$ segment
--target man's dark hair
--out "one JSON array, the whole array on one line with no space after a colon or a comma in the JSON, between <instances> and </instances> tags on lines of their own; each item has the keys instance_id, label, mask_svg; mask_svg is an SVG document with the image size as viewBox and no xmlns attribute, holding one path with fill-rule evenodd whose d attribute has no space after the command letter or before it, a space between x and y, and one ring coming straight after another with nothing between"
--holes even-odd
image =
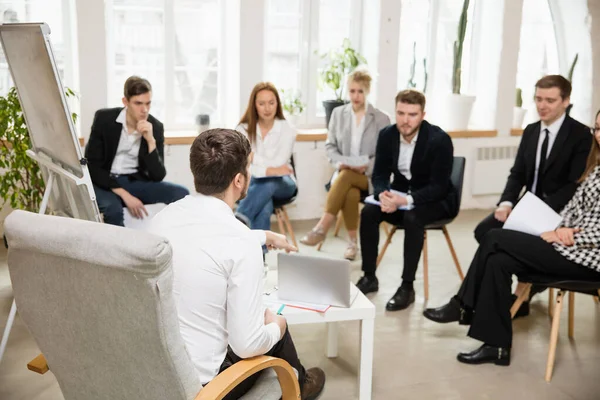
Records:
<instances>
[{"instance_id":1,"label":"man's dark hair","mask_svg":"<svg viewBox=\"0 0 600 400\"><path fill-rule=\"evenodd\" d=\"M147 93L152 91L152 87L148 80L145 79L138 76L130 76L126 81L124 85L124 97L129 101L131 97Z\"/></svg>"},{"instance_id":2,"label":"man's dark hair","mask_svg":"<svg viewBox=\"0 0 600 400\"><path fill-rule=\"evenodd\" d=\"M197 192L206 195L218 195L225 191L239 172L248 179L247 169L249 156L251 152L251 147L247 138L240 132L230 129L210 129L200 134L193 142L190 151L190 166L194 179L195 188Z\"/></svg>"},{"instance_id":3,"label":"man's dark hair","mask_svg":"<svg viewBox=\"0 0 600 400\"><path fill-rule=\"evenodd\" d=\"M560 91L560 95L563 100L571 95L572 86L570 82L564 77L560 75L547 75L538 80L535 86L536 88L547 89L557 87Z\"/></svg>"},{"instance_id":4,"label":"man's dark hair","mask_svg":"<svg viewBox=\"0 0 600 400\"><path fill-rule=\"evenodd\" d=\"M421 92L417 90L411 89L407 89L399 92L395 99L395 104L402 103L414 105L420 105L423 112L425 108L426 100L425 95Z\"/></svg>"}]
</instances>

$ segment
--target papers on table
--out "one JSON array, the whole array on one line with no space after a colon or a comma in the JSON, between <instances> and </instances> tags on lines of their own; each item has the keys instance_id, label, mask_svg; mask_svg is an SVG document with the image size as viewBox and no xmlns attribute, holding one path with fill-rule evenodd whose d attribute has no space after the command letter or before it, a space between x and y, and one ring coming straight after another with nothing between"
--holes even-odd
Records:
<instances>
[{"instance_id":1,"label":"papers on table","mask_svg":"<svg viewBox=\"0 0 600 400\"><path fill-rule=\"evenodd\" d=\"M373 195L370 195L364 199L366 204L380 205L381 204L377 199L376 201ZM403 192L400 192L392 189L389 191L394 194L400 195L401 196L406 198L407 194ZM409 205L411 206L406 205L408 206L402 206L398 207L398 210L410 210L414 208L414 205Z\"/></svg>"},{"instance_id":2,"label":"papers on table","mask_svg":"<svg viewBox=\"0 0 600 400\"><path fill-rule=\"evenodd\" d=\"M369 156L367 155L362 155L360 156L356 156L344 157L341 163L347 165L351 167L359 167L368 165L369 161Z\"/></svg>"},{"instance_id":3,"label":"papers on table","mask_svg":"<svg viewBox=\"0 0 600 400\"><path fill-rule=\"evenodd\" d=\"M555 230L559 225L561 221L562 217L540 199L531 192L527 192L517 204L510 214L503 227L505 229L509 229L537 236L539 236L544 232Z\"/></svg>"},{"instance_id":4,"label":"papers on table","mask_svg":"<svg viewBox=\"0 0 600 400\"><path fill-rule=\"evenodd\" d=\"M294 301L281 300L278 298L277 291L272 291L268 294L263 295L263 304L268 308L275 313L280 310L282 305L285 305L287 307L291 307L314 311L322 313L326 312L331 306L319 304ZM283 315L285 315L285 306L281 313Z\"/></svg>"}]
</instances>

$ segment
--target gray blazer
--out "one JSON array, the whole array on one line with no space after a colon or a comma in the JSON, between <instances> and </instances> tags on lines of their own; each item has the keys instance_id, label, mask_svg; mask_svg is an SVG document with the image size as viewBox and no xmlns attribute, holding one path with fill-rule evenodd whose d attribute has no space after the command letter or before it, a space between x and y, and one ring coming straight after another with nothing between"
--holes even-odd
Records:
<instances>
[{"instance_id":1,"label":"gray blazer","mask_svg":"<svg viewBox=\"0 0 600 400\"><path fill-rule=\"evenodd\" d=\"M328 135L325 146L326 151L329 161L337 169L338 163L342 163L350 157L351 145L351 135L352 113L351 111L352 103L338 107L333 110L329 124ZM360 149L360 155L369 155L369 162L365 173L369 180L369 193L374 192L370 178L373 170L378 136L380 131L391 123L387 115L369 103L365 116L364 132L361 140Z\"/></svg>"}]
</instances>

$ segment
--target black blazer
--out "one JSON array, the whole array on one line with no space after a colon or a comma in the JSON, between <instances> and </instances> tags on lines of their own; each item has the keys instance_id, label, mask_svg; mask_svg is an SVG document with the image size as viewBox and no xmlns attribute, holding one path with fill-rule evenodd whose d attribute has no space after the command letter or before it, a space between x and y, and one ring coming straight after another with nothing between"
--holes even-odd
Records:
<instances>
[{"instance_id":1,"label":"black blazer","mask_svg":"<svg viewBox=\"0 0 600 400\"><path fill-rule=\"evenodd\" d=\"M93 184L107 190L120 187L116 179L110 177L111 167L116 154L122 130L122 124L115 122L123 107L98 110L95 115L85 153L88 162L88 166ZM137 173L132 175L132 179L150 181L162 181L167 173L163 163L164 147L164 125L150 114L147 121L153 125L153 135L156 141L156 150L149 154L147 141L142 138L138 157L139 163Z\"/></svg>"},{"instance_id":2,"label":"black blazer","mask_svg":"<svg viewBox=\"0 0 600 400\"><path fill-rule=\"evenodd\" d=\"M378 137L372 181L374 189L374 195L377 200L381 192L390 189L412 194L415 206L436 202L443 201L449 213L454 214L458 208L456 191L453 187L450 179L453 162L453 145L450 137L440 127L429 124L425 119L420 127L410 169L412 176L410 182L398 169L398 160L400 152L400 134L395 123L382 129ZM390 185L390 175L394 176Z\"/></svg>"},{"instance_id":3,"label":"black blazer","mask_svg":"<svg viewBox=\"0 0 600 400\"><path fill-rule=\"evenodd\" d=\"M578 186L576 182L582 174L585 168L587 157L591 149L592 137L589 128L567 115L557 135L545 164L543 179L544 196L543 200L552 208L558 212L563 208L573 196ZM527 191L531 191L534 179L537 147L541 128L541 121L526 126L518 150L514 165L511 169L505 189L498 204L504 201L509 201L516 205L524 186Z\"/></svg>"}]
</instances>

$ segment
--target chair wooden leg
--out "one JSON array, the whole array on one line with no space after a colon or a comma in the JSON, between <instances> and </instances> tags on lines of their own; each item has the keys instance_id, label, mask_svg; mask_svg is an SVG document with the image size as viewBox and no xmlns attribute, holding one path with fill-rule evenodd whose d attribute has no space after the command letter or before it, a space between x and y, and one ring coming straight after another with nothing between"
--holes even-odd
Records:
<instances>
[{"instance_id":1,"label":"chair wooden leg","mask_svg":"<svg viewBox=\"0 0 600 400\"><path fill-rule=\"evenodd\" d=\"M283 222L283 216L281 210L282 209L277 208L275 211L276 216L280 233L284 235L286 235L286 233Z\"/></svg>"},{"instance_id":2,"label":"chair wooden leg","mask_svg":"<svg viewBox=\"0 0 600 400\"><path fill-rule=\"evenodd\" d=\"M335 229L334 234L335 238L336 237L338 236L343 224L344 224L343 216L341 212L339 212L337 217Z\"/></svg>"},{"instance_id":3,"label":"chair wooden leg","mask_svg":"<svg viewBox=\"0 0 600 400\"><path fill-rule=\"evenodd\" d=\"M424 290L424 296L426 302L428 299L429 293L428 270L428 260L427 237L427 231L424 231L423 255L423 268Z\"/></svg>"},{"instance_id":4,"label":"chair wooden leg","mask_svg":"<svg viewBox=\"0 0 600 400\"><path fill-rule=\"evenodd\" d=\"M446 226L442 226L442 230L445 237L449 248L456 267L459 276L462 282L463 279L464 281L464 275L463 273L458 259Z\"/></svg>"},{"instance_id":5,"label":"chair wooden leg","mask_svg":"<svg viewBox=\"0 0 600 400\"><path fill-rule=\"evenodd\" d=\"M511 315L511 319L513 318L520 307L525 300L528 299L530 291L532 284L530 283L526 283L524 288L519 295L511 307L510 311Z\"/></svg>"},{"instance_id":6,"label":"chair wooden leg","mask_svg":"<svg viewBox=\"0 0 600 400\"><path fill-rule=\"evenodd\" d=\"M552 375L555 359L557 342L558 338L558 333L560 321L560 316L562 308L562 302L564 293L561 289L557 295L556 300L556 304L554 307L554 315L552 319L552 325L551 332L548 355L545 377L546 382L550 382Z\"/></svg>"},{"instance_id":7,"label":"chair wooden leg","mask_svg":"<svg viewBox=\"0 0 600 400\"><path fill-rule=\"evenodd\" d=\"M569 299L568 320L568 335L570 339L574 338L574 313L575 297L575 293L573 292L569 292Z\"/></svg>"},{"instance_id":8,"label":"chair wooden leg","mask_svg":"<svg viewBox=\"0 0 600 400\"><path fill-rule=\"evenodd\" d=\"M383 224L383 228L386 235L389 235L390 230L389 229L389 225L388 223L384 221Z\"/></svg>"},{"instance_id":9,"label":"chair wooden leg","mask_svg":"<svg viewBox=\"0 0 600 400\"><path fill-rule=\"evenodd\" d=\"M379 265L387 249L387 248L391 242L392 238L394 234L397 229L396 227L392 227L392 229L388 235L385 243L380 253L377 258L376 267Z\"/></svg>"},{"instance_id":10,"label":"chair wooden leg","mask_svg":"<svg viewBox=\"0 0 600 400\"><path fill-rule=\"evenodd\" d=\"M290 220L285 207L282 207L281 210L283 217L283 221L291 238L292 242L297 249L299 247L298 246L293 229L292 228Z\"/></svg>"},{"instance_id":11,"label":"chair wooden leg","mask_svg":"<svg viewBox=\"0 0 600 400\"><path fill-rule=\"evenodd\" d=\"M553 318L554 306L554 288L549 288L548 291L549 296L548 303L548 314L550 318Z\"/></svg>"}]
</instances>

